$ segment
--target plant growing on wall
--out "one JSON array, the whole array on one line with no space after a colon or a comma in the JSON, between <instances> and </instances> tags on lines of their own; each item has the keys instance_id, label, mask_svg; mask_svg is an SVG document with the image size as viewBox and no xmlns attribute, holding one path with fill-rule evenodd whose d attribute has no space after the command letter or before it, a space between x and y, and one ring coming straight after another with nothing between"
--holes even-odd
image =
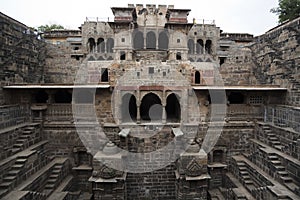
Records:
<instances>
[{"instance_id":1,"label":"plant growing on wall","mask_svg":"<svg viewBox=\"0 0 300 200\"><path fill-rule=\"evenodd\" d=\"M61 25L57 24L53 24L49 25L48 24L46 25L42 25L37 28L38 31L40 32L44 32L54 30L60 30L65 28Z\"/></svg>"},{"instance_id":2,"label":"plant growing on wall","mask_svg":"<svg viewBox=\"0 0 300 200\"><path fill-rule=\"evenodd\" d=\"M300 16L300 0L279 0L279 7L270 9L270 12L277 14L279 19L279 23L281 23L287 20L291 20L296 18Z\"/></svg>"}]
</instances>

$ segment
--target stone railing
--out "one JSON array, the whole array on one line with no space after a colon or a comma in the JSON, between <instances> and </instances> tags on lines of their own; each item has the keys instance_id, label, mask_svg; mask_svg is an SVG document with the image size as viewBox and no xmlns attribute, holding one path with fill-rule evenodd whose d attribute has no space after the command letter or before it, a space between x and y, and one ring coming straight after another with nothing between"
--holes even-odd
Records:
<instances>
[{"instance_id":1,"label":"stone railing","mask_svg":"<svg viewBox=\"0 0 300 200\"><path fill-rule=\"evenodd\" d=\"M264 121L280 127L288 127L293 129L298 132L300 132L300 108L293 107L281 105L276 105L278 106L271 106L265 107L264 120Z\"/></svg>"},{"instance_id":2,"label":"stone railing","mask_svg":"<svg viewBox=\"0 0 300 200\"><path fill-rule=\"evenodd\" d=\"M71 120L73 116L72 111L72 104L49 104L51 105L47 105L47 107L46 116L45 116L48 121L58 121L67 120Z\"/></svg>"},{"instance_id":3,"label":"stone railing","mask_svg":"<svg viewBox=\"0 0 300 200\"><path fill-rule=\"evenodd\" d=\"M232 120L242 121L245 120L262 119L263 117L263 107L261 106L257 106L245 104L229 104L227 108L227 113L226 115L227 119Z\"/></svg>"},{"instance_id":4,"label":"stone railing","mask_svg":"<svg viewBox=\"0 0 300 200\"><path fill-rule=\"evenodd\" d=\"M74 105L70 104L49 104L51 105L47 105L46 118L46 120L51 121L56 121L71 120L75 120L91 118L96 118L95 108L93 104L78 104Z\"/></svg>"},{"instance_id":5,"label":"stone railing","mask_svg":"<svg viewBox=\"0 0 300 200\"><path fill-rule=\"evenodd\" d=\"M29 106L25 105L9 105L5 106L0 106L0 130L5 128L13 126L24 123L24 122L29 121L30 117L30 111Z\"/></svg>"}]
</instances>

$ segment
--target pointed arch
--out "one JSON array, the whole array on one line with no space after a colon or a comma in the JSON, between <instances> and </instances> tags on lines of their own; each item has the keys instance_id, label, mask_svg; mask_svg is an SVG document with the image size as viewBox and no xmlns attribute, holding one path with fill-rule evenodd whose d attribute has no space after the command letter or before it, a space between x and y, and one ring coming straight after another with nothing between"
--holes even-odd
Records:
<instances>
[{"instance_id":1,"label":"pointed arch","mask_svg":"<svg viewBox=\"0 0 300 200\"><path fill-rule=\"evenodd\" d=\"M158 42L158 48L161 50L167 50L169 47L169 38L166 31L162 31L161 33L160 31Z\"/></svg>"},{"instance_id":2,"label":"pointed arch","mask_svg":"<svg viewBox=\"0 0 300 200\"><path fill-rule=\"evenodd\" d=\"M156 36L154 32L152 31L151 31L147 33L146 38L146 48L149 49L156 49Z\"/></svg>"}]
</instances>

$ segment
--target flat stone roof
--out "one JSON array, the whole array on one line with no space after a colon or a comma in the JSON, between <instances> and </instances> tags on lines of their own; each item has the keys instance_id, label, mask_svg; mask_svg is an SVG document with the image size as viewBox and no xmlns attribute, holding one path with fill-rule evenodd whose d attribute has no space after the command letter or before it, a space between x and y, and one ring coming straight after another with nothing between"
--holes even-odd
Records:
<instances>
[{"instance_id":1,"label":"flat stone roof","mask_svg":"<svg viewBox=\"0 0 300 200\"><path fill-rule=\"evenodd\" d=\"M2 87L5 89L65 89L88 88L110 88L110 85L106 84L104 85L12 85Z\"/></svg>"},{"instance_id":2,"label":"flat stone roof","mask_svg":"<svg viewBox=\"0 0 300 200\"><path fill-rule=\"evenodd\" d=\"M287 89L288 88L284 88L276 86L193 86L191 87L195 90L243 90L254 91L252 90L259 91L266 91L270 90L275 91L286 91Z\"/></svg>"}]
</instances>

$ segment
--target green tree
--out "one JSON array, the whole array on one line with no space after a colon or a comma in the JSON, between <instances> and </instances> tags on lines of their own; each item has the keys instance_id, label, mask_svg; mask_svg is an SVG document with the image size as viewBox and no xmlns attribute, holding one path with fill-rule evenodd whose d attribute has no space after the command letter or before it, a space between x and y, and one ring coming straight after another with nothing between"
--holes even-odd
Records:
<instances>
[{"instance_id":1,"label":"green tree","mask_svg":"<svg viewBox=\"0 0 300 200\"><path fill-rule=\"evenodd\" d=\"M38 31L42 32L54 30L57 29L55 30L59 29L63 29L65 28L61 25L56 24L52 24L50 25L42 25L37 28Z\"/></svg>"},{"instance_id":2,"label":"green tree","mask_svg":"<svg viewBox=\"0 0 300 200\"><path fill-rule=\"evenodd\" d=\"M281 23L287 20L291 20L297 18L295 17L299 17L300 11L300 0L279 0L279 7L271 9L270 12L277 14L279 19L279 23Z\"/></svg>"}]
</instances>

